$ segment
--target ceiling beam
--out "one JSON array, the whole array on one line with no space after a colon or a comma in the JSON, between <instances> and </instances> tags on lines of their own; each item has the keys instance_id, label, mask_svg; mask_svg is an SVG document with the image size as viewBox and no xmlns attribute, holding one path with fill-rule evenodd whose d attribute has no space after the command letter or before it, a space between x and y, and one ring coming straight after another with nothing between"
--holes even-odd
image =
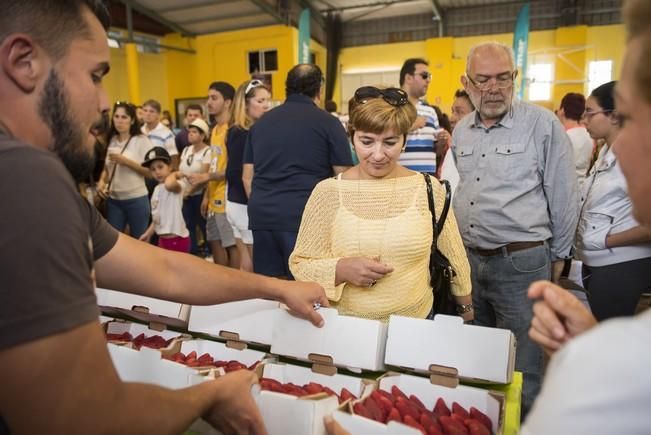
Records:
<instances>
[{"instance_id":1,"label":"ceiling beam","mask_svg":"<svg viewBox=\"0 0 651 435\"><path fill-rule=\"evenodd\" d=\"M433 19L438 22L438 35L439 37L443 37L443 18L442 9L439 4L437 0L431 0L432 9L433 11L434 17Z\"/></svg>"},{"instance_id":2,"label":"ceiling beam","mask_svg":"<svg viewBox=\"0 0 651 435\"><path fill-rule=\"evenodd\" d=\"M236 3L242 0L204 0L202 1L198 1L191 4L187 4L171 6L164 8L158 9L156 13L160 14L189 10L202 7L209 6L219 5L231 3Z\"/></svg>"},{"instance_id":3,"label":"ceiling beam","mask_svg":"<svg viewBox=\"0 0 651 435\"><path fill-rule=\"evenodd\" d=\"M370 3L355 5L338 7L330 9L321 10L322 13L333 12L339 12L348 10L361 9L375 7L386 6L390 6L394 4L401 4L419 1L419 2L423 0L389 0L385 1L379 1Z\"/></svg>"},{"instance_id":4,"label":"ceiling beam","mask_svg":"<svg viewBox=\"0 0 651 435\"><path fill-rule=\"evenodd\" d=\"M253 14L249 13L231 14L230 15L220 14L209 16L205 16L194 18L189 20L179 21L179 24L185 25L189 25L207 22L210 21L219 21L235 19L244 18L267 17L269 16L264 13L257 13Z\"/></svg>"},{"instance_id":5,"label":"ceiling beam","mask_svg":"<svg viewBox=\"0 0 651 435\"><path fill-rule=\"evenodd\" d=\"M264 0L248 0L264 12L270 15L279 23L285 24L287 22L287 18L282 16L271 4Z\"/></svg>"},{"instance_id":6,"label":"ceiling beam","mask_svg":"<svg viewBox=\"0 0 651 435\"><path fill-rule=\"evenodd\" d=\"M195 36L194 33L171 21L164 18L157 13L146 8L140 5L137 1L131 0L120 0L126 7L130 7L135 11L152 19L164 25L174 31L181 34L183 36Z\"/></svg>"}]
</instances>

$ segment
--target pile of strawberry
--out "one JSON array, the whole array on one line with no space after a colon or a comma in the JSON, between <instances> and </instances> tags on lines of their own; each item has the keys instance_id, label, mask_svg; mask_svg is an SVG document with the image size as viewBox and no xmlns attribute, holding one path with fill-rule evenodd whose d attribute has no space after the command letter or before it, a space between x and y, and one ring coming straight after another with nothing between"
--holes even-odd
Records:
<instances>
[{"instance_id":1,"label":"pile of strawberry","mask_svg":"<svg viewBox=\"0 0 651 435\"><path fill-rule=\"evenodd\" d=\"M191 351L186 356L183 352L178 352L170 356L164 356L163 358L191 367L212 367L223 368L226 373L243 369L254 370L260 361L256 361L252 366L248 366L238 361L234 360L227 361L223 360L215 360L210 354L205 353L197 357L197 351Z\"/></svg>"},{"instance_id":2,"label":"pile of strawberry","mask_svg":"<svg viewBox=\"0 0 651 435\"><path fill-rule=\"evenodd\" d=\"M396 421L420 430L425 435L490 435L492 431L492 423L489 417L472 406L469 412L455 401L450 410L443 399L439 398L430 412L415 395L406 396L397 386L392 386L390 393L383 390L376 390L364 400L354 404L353 409L355 414L386 424L391 421Z\"/></svg>"},{"instance_id":3,"label":"pile of strawberry","mask_svg":"<svg viewBox=\"0 0 651 435\"><path fill-rule=\"evenodd\" d=\"M317 383L311 382L302 386L291 383L285 383L283 384L276 380L269 378L261 378L259 382L262 390L265 390L292 395L299 397L323 393L327 394L329 396L336 396L340 404L348 400L357 400L357 397L344 387L339 394L326 386Z\"/></svg>"},{"instance_id":4,"label":"pile of strawberry","mask_svg":"<svg viewBox=\"0 0 651 435\"><path fill-rule=\"evenodd\" d=\"M109 333L106 334L107 340L111 341L130 342L132 343L134 348L138 350L143 346L155 349L159 349L164 348L170 345L174 338L166 340L161 335L155 335L147 337L143 332L136 337L134 339L128 331L121 334Z\"/></svg>"}]
</instances>

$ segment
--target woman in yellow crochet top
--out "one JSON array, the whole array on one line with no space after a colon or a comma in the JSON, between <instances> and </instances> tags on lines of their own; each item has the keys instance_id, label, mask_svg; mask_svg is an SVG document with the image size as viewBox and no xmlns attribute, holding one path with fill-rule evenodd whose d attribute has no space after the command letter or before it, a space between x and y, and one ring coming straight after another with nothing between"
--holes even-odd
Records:
<instances>
[{"instance_id":1,"label":"woman in yellow crochet top","mask_svg":"<svg viewBox=\"0 0 651 435\"><path fill-rule=\"evenodd\" d=\"M428 266L433 232L425 181L421 174L402 167L398 162L407 134L416 118L416 111L404 91L396 88L380 89L366 86L357 90L354 97L357 104L350 117L350 136L360 163L334 178L324 180L316 186L305 207L295 248L289 260L290 270L297 280L314 281L323 286L332 305L342 314L387 321L391 314L422 318L431 317L433 298ZM448 257L457 274L451 288L457 303L465 308L464 321L474 318L472 307L470 269L454 215L451 209L438 242L439 249ZM432 179L437 220L444 203L445 190L436 179Z\"/></svg>"}]
</instances>

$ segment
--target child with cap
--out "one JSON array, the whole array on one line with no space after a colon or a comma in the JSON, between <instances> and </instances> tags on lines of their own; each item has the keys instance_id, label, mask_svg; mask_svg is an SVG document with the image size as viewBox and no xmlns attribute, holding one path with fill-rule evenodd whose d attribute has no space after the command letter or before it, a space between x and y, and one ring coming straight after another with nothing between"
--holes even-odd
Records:
<instances>
[{"instance_id":1,"label":"child with cap","mask_svg":"<svg viewBox=\"0 0 651 435\"><path fill-rule=\"evenodd\" d=\"M189 233L182 212L184 192L188 189L188 184L184 179L183 173L179 171L173 171L171 165L171 157L164 147L154 147L147 152L142 166L149 168L153 179L158 182L154 189L151 199L151 205L152 223L140 238L140 240L148 241L155 232L159 238L158 244L161 248L186 253L190 251L190 242Z\"/></svg>"},{"instance_id":2,"label":"child with cap","mask_svg":"<svg viewBox=\"0 0 651 435\"><path fill-rule=\"evenodd\" d=\"M189 230L191 245L190 252L194 255L201 255L198 243L198 227L201 232L203 240L206 240L206 221L201 212L201 205L205 186L208 180L208 174L210 163L210 149L207 143L209 132L209 126L203 119L197 118L188 125L188 146L183 149L181 157L179 170L185 175L190 186L183 204L183 216Z\"/></svg>"}]
</instances>

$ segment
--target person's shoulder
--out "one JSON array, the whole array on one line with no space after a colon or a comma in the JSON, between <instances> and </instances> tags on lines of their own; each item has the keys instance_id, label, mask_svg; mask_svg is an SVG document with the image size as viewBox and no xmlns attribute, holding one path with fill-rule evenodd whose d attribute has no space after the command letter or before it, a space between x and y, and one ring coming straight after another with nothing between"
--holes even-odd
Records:
<instances>
[{"instance_id":1,"label":"person's shoulder","mask_svg":"<svg viewBox=\"0 0 651 435\"><path fill-rule=\"evenodd\" d=\"M26 177L32 179L44 180L52 178L59 179L72 186L74 185L72 178L67 170L61 161L53 152L15 141L5 142L10 146L4 146L0 148L0 173L4 176L13 177Z\"/></svg>"},{"instance_id":2,"label":"person's shoulder","mask_svg":"<svg viewBox=\"0 0 651 435\"><path fill-rule=\"evenodd\" d=\"M313 191L313 194L326 195L337 191L337 186L338 180L334 177L330 177L318 182Z\"/></svg>"},{"instance_id":3,"label":"person's shoulder","mask_svg":"<svg viewBox=\"0 0 651 435\"><path fill-rule=\"evenodd\" d=\"M527 117L534 117L542 120L549 121L554 121L560 123L556 115L550 110L541 106L529 102L521 101L517 101L513 103L513 107L516 112L518 111L522 113Z\"/></svg>"}]
</instances>

